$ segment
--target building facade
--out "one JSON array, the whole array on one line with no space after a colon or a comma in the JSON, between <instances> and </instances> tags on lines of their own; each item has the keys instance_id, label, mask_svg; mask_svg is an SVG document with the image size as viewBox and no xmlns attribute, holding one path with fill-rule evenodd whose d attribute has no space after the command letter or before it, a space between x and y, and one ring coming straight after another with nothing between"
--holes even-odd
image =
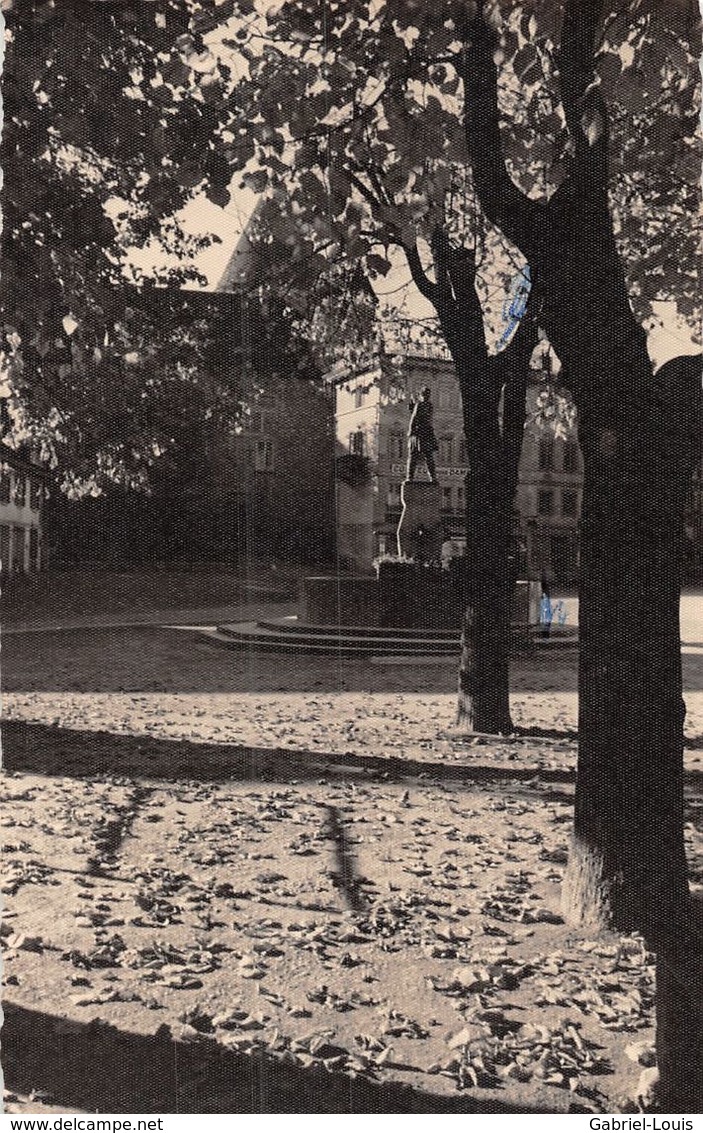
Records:
<instances>
[{"instance_id":1,"label":"building facade","mask_svg":"<svg viewBox=\"0 0 703 1133\"><path fill-rule=\"evenodd\" d=\"M370 571L374 557L396 553L396 533L401 512L401 486L406 477L408 428L411 402L417 400L424 385L431 387L434 410L434 428L438 443L437 474L442 492L441 514L445 531L459 549L465 545L465 480L468 469L459 386L450 359L420 354L404 357L398 362L380 361L373 370L350 377L342 371L333 371L325 378L335 393L337 548L342 563L357 571ZM521 566L529 577L568 582L575 580L578 568L578 525L581 499L582 463L575 430L563 440L555 437L552 430L534 423L538 389L537 379L528 394L527 418L516 504L523 558Z\"/></svg>"},{"instance_id":2,"label":"building facade","mask_svg":"<svg viewBox=\"0 0 703 1133\"><path fill-rule=\"evenodd\" d=\"M227 501L237 545L253 558L267 557L294 562L330 563L334 549L333 473L334 425L329 391L319 383L285 373L257 374L256 388L240 432L221 439L209 461L213 490Z\"/></svg>"},{"instance_id":3,"label":"building facade","mask_svg":"<svg viewBox=\"0 0 703 1133\"><path fill-rule=\"evenodd\" d=\"M18 456L15 452L0 444L0 570L4 576L33 573L43 568L44 560L42 541L42 518L46 477L42 470Z\"/></svg>"},{"instance_id":4,"label":"building facade","mask_svg":"<svg viewBox=\"0 0 703 1133\"><path fill-rule=\"evenodd\" d=\"M515 505L519 520L525 567L528 577L573 583L578 575L578 528L581 505L582 479L582 459L575 428L564 438L557 438L551 428L530 424L537 395L536 385L528 389L528 422L524 435Z\"/></svg>"},{"instance_id":5,"label":"building facade","mask_svg":"<svg viewBox=\"0 0 703 1133\"><path fill-rule=\"evenodd\" d=\"M313 563L330 563L334 553L334 425L333 399L317 368L314 357L269 296L265 301L260 283L267 271L255 234L245 230L216 289L218 293L239 296L238 337L232 363L237 372L232 378L246 407L239 431L222 438L209 457L213 491L224 502L231 517L233 539L249 558L265 557ZM290 248L281 244L281 256L290 255Z\"/></svg>"}]
</instances>

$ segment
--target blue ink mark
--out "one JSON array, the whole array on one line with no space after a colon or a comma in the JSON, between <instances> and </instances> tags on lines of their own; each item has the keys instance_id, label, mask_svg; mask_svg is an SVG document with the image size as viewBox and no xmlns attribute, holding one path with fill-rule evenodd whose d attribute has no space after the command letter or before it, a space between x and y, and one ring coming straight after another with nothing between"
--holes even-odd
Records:
<instances>
[{"instance_id":1,"label":"blue ink mark","mask_svg":"<svg viewBox=\"0 0 703 1133\"><path fill-rule=\"evenodd\" d=\"M505 329L498 342L498 347L504 347L518 325L525 312L531 288L531 274L529 265L525 265L513 279L510 293L504 302L502 312L503 319L506 324Z\"/></svg>"},{"instance_id":2,"label":"blue ink mark","mask_svg":"<svg viewBox=\"0 0 703 1133\"><path fill-rule=\"evenodd\" d=\"M560 600L555 605L553 609L553 616L555 616L559 626L564 626L567 620L568 614L564 603Z\"/></svg>"},{"instance_id":3,"label":"blue ink mark","mask_svg":"<svg viewBox=\"0 0 703 1133\"><path fill-rule=\"evenodd\" d=\"M551 626L555 620L558 625L563 627L566 623L568 618L568 612L562 599L553 604L548 595L543 594L540 603L540 607L539 624L546 626Z\"/></svg>"}]
</instances>

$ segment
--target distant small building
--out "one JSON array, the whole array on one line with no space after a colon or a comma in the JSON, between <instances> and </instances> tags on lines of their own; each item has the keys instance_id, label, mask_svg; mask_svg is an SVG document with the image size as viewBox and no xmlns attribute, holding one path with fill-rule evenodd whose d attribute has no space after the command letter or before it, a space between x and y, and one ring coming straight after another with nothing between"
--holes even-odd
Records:
<instances>
[{"instance_id":1,"label":"distant small building","mask_svg":"<svg viewBox=\"0 0 703 1133\"><path fill-rule=\"evenodd\" d=\"M44 562L42 539L42 518L46 476L44 471L6 446L0 444L0 570L4 576L33 573L43 568Z\"/></svg>"},{"instance_id":2,"label":"distant small building","mask_svg":"<svg viewBox=\"0 0 703 1133\"><path fill-rule=\"evenodd\" d=\"M417 354L403 356L401 361L380 358L375 368L352 376L339 367L325 377L335 394L337 548L341 560L356 571L370 571L373 557L396 552L396 533L401 512L401 486L406 476L407 436L411 400L417 400L424 385L431 387L434 410L434 429L438 442L437 473L442 492L441 515L445 531L458 549L466 545L465 496L468 465L459 387L451 359L443 356ZM533 579L543 576L566 583L575 580L578 568L578 525L581 501L582 463L575 431L564 440L555 438L552 430L529 423L525 430L516 505L523 555L522 569ZM528 393L527 419L532 420L539 391L536 378Z\"/></svg>"}]
</instances>

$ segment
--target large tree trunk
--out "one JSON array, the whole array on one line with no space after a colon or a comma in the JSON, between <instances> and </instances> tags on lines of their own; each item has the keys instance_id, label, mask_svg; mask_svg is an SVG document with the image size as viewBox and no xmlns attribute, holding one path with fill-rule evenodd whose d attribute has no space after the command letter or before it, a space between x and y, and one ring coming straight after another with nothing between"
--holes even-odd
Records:
<instances>
[{"instance_id":1,"label":"large tree trunk","mask_svg":"<svg viewBox=\"0 0 703 1133\"><path fill-rule=\"evenodd\" d=\"M567 920L598 924L607 922L620 869L622 832L620 775L617 760L612 758L612 736L619 727L619 668L615 644L621 631L616 611L618 584L621 567L618 552L621 520L607 483L617 478L617 442L614 430L603 428L588 420L582 409L579 421L579 438L585 465L580 526L579 646L579 758L575 826L576 830L562 899Z\"/></svg>"},{"instance_id":2,"label":"large tree trunk","mask_svg":"<svg viewBox=\"0 0 703 1133\"><path fill-rule=\"evenodd\" d=\"M471 731L496 734L509 734L512 730L509 702L509 665L511 630L511 611L515 580L512 565L512 501L514 489L507 485L499 437L490 438L470 424L465 434L473 439L469 447L470 469L466 477L466 605L463 619L458 684L457 723ZM483 416L470 412L476 403L465 397L465 417ZM493 410L495 417L492 431L498 433L498 406L497 399Z\"/></svg>"},{"instance_id":3,"label":"large tree trunk","mask_svg":"<svg viewBox=\"0 0 703 1133\"><path fill-rule=\"evenodd\" d=\"M699 1112L703 1105L700 1057L703 1046L703 932L688 895L683 834L683 706L679 630L680 575L685 497L700 436L701 358L674 359L655 376L647 354L645 335L632 313L609 212L607 111L594 75L594 56L602 5L600 0L566 0L558 65L563 109L574 146L570 174L549 201L534 202L522 195L511 181L501 154L494 36L485 22L480 1L477 17L466 30L470 43L464 76L467 136L479 199L487 216L524 251L543 299L542 321L570 379L579 414L585 469L581 549L580 616L579 745L574 838L564 886L564 904L570 921L597 928L639 929L657 952L657 1054L660 1076L657 1104L667 1112ZM583 126L590 121L603 127L591 137Z\"/></svg>"},{"instance_id":4,"label":"large tree trunk","mask_svg":"<svg viewBox=\"0 0 703 1133\"><path fill-rule=\"evenodd\" d=\"M607 109L594 76L594 57L602 0L566 0L558 63L563 109L574 147L570 173L550 199L536 202L521 194L509 177L501 153L494 34L480 15L466 30L469 43L464 76L467 137L477 191L486 216L519 246L529 263L542 305L540 319L569 379L579 415L585 470L581 548L580 615L579 746L574 842L565 887L565 907L571 919L590 924L646 930L686 917L686 888L683 844L682 699L678 624L680 535L683 519L686 443L677 437L676 397L663 396L665 381L655 381L643 331L633 316L609 210ZM601 123L594 138L583 127L588 120Z\"/></svg>"},{"instance_id":5,"label":"large tree trunk","mask_svg":"<svg viewBox=\"0 0 703 1133\"><path fill-rule=\"evenodd\" d=\"M586 181L579 193L553 197L547 215L561 235L558 260L546 252L540 258L546 329L569 375L579 416L585 471L581 541L579 701L579 748L574 837L563 897L570 920L628 930L652 931L685 918L687 888L683 836L683 711L679 623L680 577L684 508L692 451L684 404L692 414L697 385L690 366L679 372L670 364L655 379L644 332L632 315L620 260L612 237L605 185L599 191Z\"/></svg>"},{"instance_id":6,"label":"large tree trunk","mask_svg":"<svg viewBox=\"0 0 703 1133\"><path fill-rule=\"evenodd\" d=\"M579 398L585 470L581 548L579 712L579 753L574 832L564 891L564 906L568 919L598 927L637 929L658 936L664 927L674 932L686 914L686 867L683 840L683 706L679 627L680 565L685 491L684 460L678 469L686 437L680 437L672 455L665 446L673 431L666 424L674 411L669 398L659 398L643 343L638 355L634 351L625 369L630 389L622 389L622 412L599 427L595 422L604 418L585 389Z\"/></svg>"},{"instance_id":7,"label":"large tree trunk","mask_svg":"<svg viewBox=\"0 0 703 1133\"><path fill-rule=\"evenodd\" d=\"M698 939L661 946L657 955L656 976L656 1050L659 1078L656 1090L656 1103L661 1112L700 1114L703 1110L703 968L703 949L700 944L703 933L703 911L699 908L692 910L691 936Z\"/></svg>"}]
</instances>

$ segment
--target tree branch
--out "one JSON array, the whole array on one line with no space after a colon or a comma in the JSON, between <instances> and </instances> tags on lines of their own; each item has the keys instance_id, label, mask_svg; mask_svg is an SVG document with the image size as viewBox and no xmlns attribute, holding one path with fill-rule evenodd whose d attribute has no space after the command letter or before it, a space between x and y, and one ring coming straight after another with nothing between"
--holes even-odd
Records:
<instances>
[{"instance_id":1,"label":"tree branch","mask_svg":"<svg viewBox=\"0 0 703 1133\"><path fill-rule=\"evenodd\" d=\"M531 291L525 311L520 319L517 329L505 348L498 356L504 356L507 366L520 368L529 364L530 359L539 339L539 328L532 313L533 305L533 293Z\"/></svg>"},{"instance_id":2,"label":"tree branch","mask_svg":"<svg viewBox=\"0 0 703 1133\"><path fill-rule=\"evenodd\" d=\"M486 355L485 332L481 304L475 287L476 273L476 250L453 246L444 229L438 225L433 234L431 244L437 282L438 300L436 306L448 344L454 354L460 351L462 340L472 344L472 351Z\"/></svg>"},{"instance_id":3,"label":"tree branch","mask_svg":"<svg viewBox=\"0 0 703 1133\"><path fill-rule=\"evenodd\" d=\"M598 30L603 7L603 0L566 0L560 46L556 57L559 73L560 95L567 125L575 145L576 170L603 185L607 182L608 127L608 111L600 90L595 69L595 57Z\"/></svg>"},{"instance_id":4,"label":"tree branch","mask_svg":"<svg viewBox=\"0 0 703 1133\"><path fill-rule=\"evenodd\" d=\"M392 205L393 202L383 184L377 170L368 167L366 171L372 186L381 201L388 205Z\"/></svg>"},{"instance_id":5,"label":"tree branch","mask_svg":"<svg viewBox=\"0 0 703 1133\"><path fill-rule=\"evenodd\" d=\"M464 45L459 68L463 83L465 130L475 189L483 211L490 223L501 230L509 241L519 247L528 260L533 261L536 245L535 221L539 206L519 190L508 174L502 150L498 96L498 73L494 58L498 38L484 19L483 6L479 4L476 16L467 22L462 30Z\"/></svg>"},{"instance_id":6,"label":"tree branch","mask_svg":"<svg viewBox=\"0 0 703 1133\"><path fill-rule=\"evenodd\" d=\"M383 203L354 171L348 170L348 175L351 183L358 191L370 206L374 215Z\"/></svg>"},{"instance_id":7,"label":"tree branch","mask_svg":"<svg viewBox=\"0 0 703 1133\"><path fill-rule=\"evenodd\" d=\"M439 287L429 279L422 265L416 243L409 245L402 245L413 281L422 295L430 301L436 308L439 298Z\"/></svg>"}]
</instances>

